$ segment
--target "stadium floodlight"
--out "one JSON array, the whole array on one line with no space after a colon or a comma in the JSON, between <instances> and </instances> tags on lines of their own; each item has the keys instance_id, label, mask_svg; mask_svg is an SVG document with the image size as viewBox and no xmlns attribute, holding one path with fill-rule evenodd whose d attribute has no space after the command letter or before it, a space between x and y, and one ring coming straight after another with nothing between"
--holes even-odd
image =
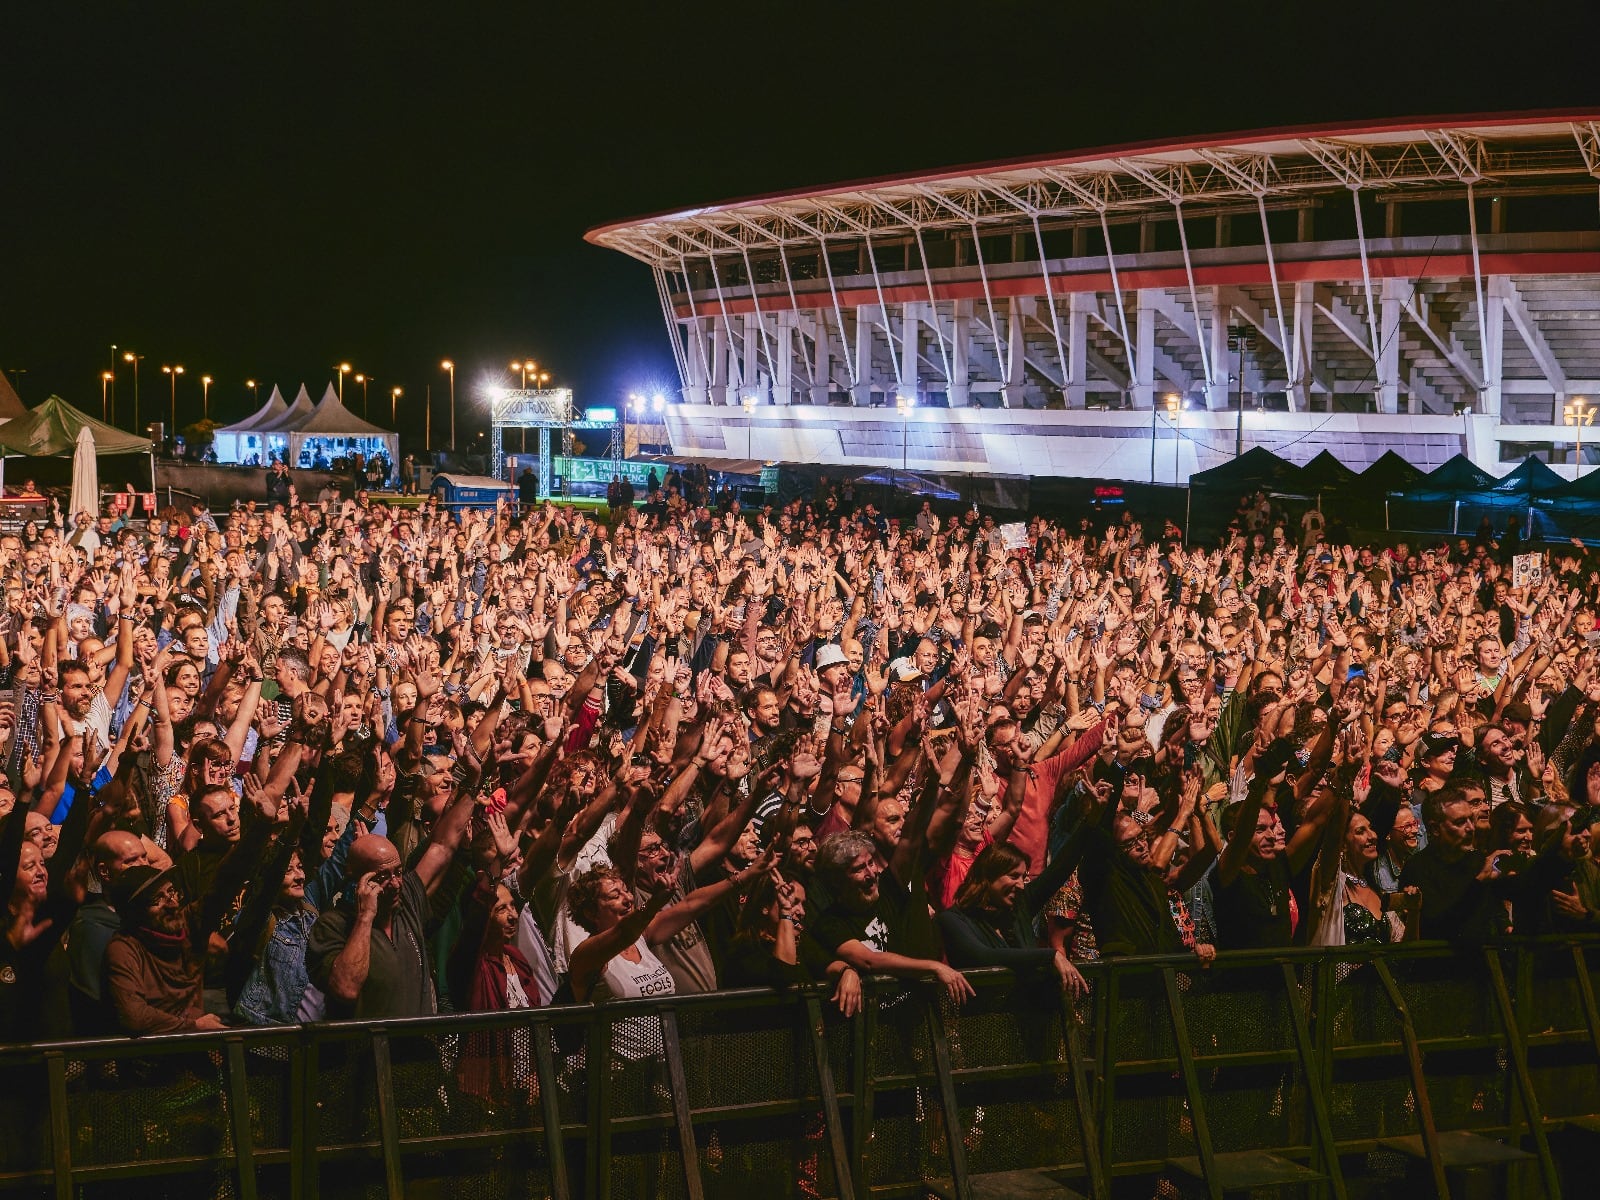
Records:
<instances>
[{"instance_id":1,"label":"stadium floodlight","mask_svg":"<svg viewBox=\"0 0 1600 1200\"><path fill-rule=\"evenodd\" d=\"M665 406L665 398L663 394L658 392L652 398L651 404L653 411L659 413L663 411Z\"/></svg>"}]
</instances>

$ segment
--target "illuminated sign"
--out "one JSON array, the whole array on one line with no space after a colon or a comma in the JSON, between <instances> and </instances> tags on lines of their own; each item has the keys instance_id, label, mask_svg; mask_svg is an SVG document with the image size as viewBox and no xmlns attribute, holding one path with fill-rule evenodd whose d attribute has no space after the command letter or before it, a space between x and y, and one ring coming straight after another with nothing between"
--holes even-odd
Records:
<instances>
[{"instance_id":1,"label":"illuminated sign","mask_svg":"<svg viewBox=\"0 0 1600 1200\"><path fill-rule=\"evenodd\" d=\"M586 419L591 422L608 423L614 423L617 418L617 409L610 407L594 407L586 410Z\"/></svg>"},{"instance_id":2,"label":"illuminated sign","mask_svg":"<svg viewBox=\"0 0 1600 1200\"><path fill-rule=\"evenodd\" d=\"M1125 495L1123 489L1118 486L1098 485L1093 488L1093 496L1098 499L1115 498L1121 498Z\"/></svg>"}]
</instances>

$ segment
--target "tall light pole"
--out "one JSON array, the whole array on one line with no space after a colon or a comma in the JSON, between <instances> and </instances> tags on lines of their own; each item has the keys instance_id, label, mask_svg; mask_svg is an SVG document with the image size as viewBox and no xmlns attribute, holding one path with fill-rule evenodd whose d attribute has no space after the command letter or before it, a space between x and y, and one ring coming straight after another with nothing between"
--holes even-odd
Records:
<instances>
[{"instance_id":1,"label":"tall light pole","mask_svg":"<svg viewBox=\"0 0 1600 1200\"><path fill-rule=\"evenodd\" d=\"M101 372L102 392L102 421L109 421L108 412L108 388L114 376L112 372Z\"/></svg>"},{"instance_id":2,"label":"tall light pole","mask_svg":"<svg viewBox=\"0 0 1600 1200\"><path fill-rule=\"evenodd\" d=\"M1597 409L1583 397L1575 397L1564 408L1564 424L1575 427L1576 435L1575 464L1575 479L1581 475L1582 465L1582 428L1593 423Z\"/></svg>"},{"instance_id":3,"label":"tall light pole","mask_svg":"<svg viewBox=\"0 0 1600 1200\"><path fill-rule=\"evenodd\" d=\"M1253 347L1254 339L1247 326L1233 325L1228 327L1228 348L1235 352L1238 408L1236 422L1236 458L1242 456L1243 442L1243 355L1245 350Z\"/></svg>"},{"instance_id":4,"label":"tall light pole","mask_svg":"<svg viewBox=\"0 0 1600 1200\"><path fill-rule=\"evenodd\" d=\"M902 473L906 472L908 468L908 446L909 414L916 406L916 400L914 396L906 395L897 395L896 400L896 406L902 417Z\"/></svg>"},{"instance_id":5,"label":"tall light pole","mask_svg":"<svg viewBox=\"0 0 1600 1200\"><path fill-rule=\"evenodd\" d=\"M117 345L111 343L109 394L110 398L109 405L109 422L115 425L115 374L118 362Z\"/></svg>"},{"instance_id":6,"label":"tall light pole","mask_svg":"<svg viewBox=\"0 0 1600 1200\"><path fill-rule=\"evenodd\" d=\"M202 375L203 395L203 420L209 420L209 405L208 401L209 393L209 388L214 380L210 375Z\"/></svg>"},{"instance_id":7,"label":"tall light pole","mask_svg":"<svg viewBox=\"0 0 1600 1200\"><path fill-rule=\"evenodd\" d=\"M252 396L253 404L259 405L258 382L254 379L248 379L245 384L252 392Z\"/></svg>"},{"instance_id":8,"label":"tall light pole","mask_svg":"<svg viewBox=\"0 0 1600 1200\"><path fill-rule=\"evenodd\" d=\"M441 362L441 369L447 372L449 377L450 431L450 449L454 451L456 444L456 413L454 379L455 365L452 360L446 359Z\"/></svg>"},{"instance_id":9,"label":"tall light pole","mask_svg":"<svg viewBox=\"0 0 1600 1200\"><path fill-rule=\"evenodd\" d=\"M171 423L169 436L176 436L176 384L178 377L185 373L185 368L181 365L163 365L161 369L163 373L168 375L170 380Z\"/></svg>"},{"instance_id":10,"label":"tall light pole","mask_svg":"<svg viewBox=\"0 0 1600 1200\"><path fill-rule=\"evenodd\" d=\"M1177 485L1180 469L1181 439L1181 416L1184 406L1184 400L1176 393L1168 393L1165 398L1165 403L1169 417L1173 424L1175 449L1174 454L1174 484Z\"/></svg>"},{"instance_id":11,"label":"tall light pole","mask_svg":"<svg viewBox=\"0 0 1600 1200\"><path fill-rule=\"evenodd\" d=\"M351 364L347 362L342 362L336 367L337 375L337 385L338 389L337 393L340 404L343 405L343 388L344 376L350 373L352 370Z\"/></svg>"},{"instance_id":12,"label":"tall light pole","mask_svg":"<svg viewBox=\"0 0 1600 1200\"><path fill-rule=\"evenodd\" d=\"M403 388L396 386L391 389L391 425L397 424L397 411L398 399L403 393Z\"/></svg>"},{"instance_id":13,"label":"tall light pole","mask_svg":"<svg viewBox=\"0 0 1600 1200\"><path fill-rule=\"evenodd\" d=\"M757 398L753 395L746 395L742 401L742 405L747 415L747 459L753 458L753 415L757 406Z\"/></svg>"},{"instance_id":14,"label":"tall light pole","mask_svg":"<svg viewBox=\"0 0 1600 1200\"><path fill-rule=\"evenodd\" d=\"M133 401L133 416L132 427L136 433L139 428L139 364L145 356L136 354L130 350L123 353L123 360L133 365L134 388Z\"/></svg>"},{"instance_id":15,"label":"tall light pole","mask_svg":"<svg viewBox=\"0 0 1600 1200\"><path fill-rule=\"evenodd\" d=\"M366 417L368 413L368 384L372 382L372 378L363 373L357 373L354 377L355 382L359 383L362 387L363 403L363 417Z\"/></svg>"}]
</instances>

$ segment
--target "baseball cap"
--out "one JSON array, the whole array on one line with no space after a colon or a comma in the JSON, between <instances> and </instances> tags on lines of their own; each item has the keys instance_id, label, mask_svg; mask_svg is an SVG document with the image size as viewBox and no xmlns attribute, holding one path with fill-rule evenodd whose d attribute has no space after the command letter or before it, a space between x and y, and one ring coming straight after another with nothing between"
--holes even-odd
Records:
<instances>
[{"instance_id":1,"label":"baseball cap","mask_svg":"<svg viewBox=\"0 0 1600 1200\"><path fill-rule=\"evenodd\" d=\"M889 672L892 680L896 682L908 682L921 678L922 673L912 658L906 657L894 659L889 665Z\"/></svg>"}]
</instances>

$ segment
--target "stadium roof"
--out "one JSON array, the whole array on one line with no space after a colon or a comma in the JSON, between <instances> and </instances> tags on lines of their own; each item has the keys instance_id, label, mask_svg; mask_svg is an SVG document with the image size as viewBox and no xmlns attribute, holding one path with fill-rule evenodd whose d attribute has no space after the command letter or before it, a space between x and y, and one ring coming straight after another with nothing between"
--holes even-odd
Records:
<instances>
[{"instance_id":1,"label":"stadium roof","mask_svg":"<svg viewBox=\"0 0 1600 1200\"><path fill-rule=\"evenodd\" d=\"M610 224L589 231L585 240L629 254L654 266L676 269L686 259L874 236L912 236L929 229L1009 225L1196 204L1249 203L1348 189L1422 189L1432 186L1600 180L1600 113L1565 111L1400 120L1354 126L1304 127L1135 144L1062 156L995 162L763 196Z\"/></svg>"}]
</instances>

